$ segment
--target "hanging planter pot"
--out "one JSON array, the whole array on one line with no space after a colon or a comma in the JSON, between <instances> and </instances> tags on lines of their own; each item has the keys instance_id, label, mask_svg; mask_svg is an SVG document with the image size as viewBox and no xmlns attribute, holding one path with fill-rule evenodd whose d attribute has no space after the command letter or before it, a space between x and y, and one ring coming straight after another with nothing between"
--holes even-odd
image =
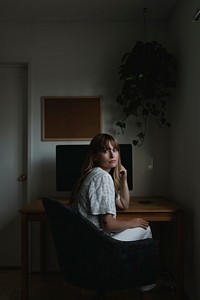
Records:
<instances>
[{"instance_id":1,"label":"hanging planter pot","mask_svg":"<svg viewBox=\"0 0 200 300\"><path fill-rule=\"evenodd\" d=\"M115 123L123 131L125 130L127 118L132 115L137 117L137 125L139 132L136 139L132 143L139 146L143 144L146 133L147 121L148 117L152 116L158 126L161 127L171 126L166 116L166 107L167 103L171 97L171 90L175 87L174 76L174 72L176 68L176 64L172 55L167 52L165 48L155 41L145 43L137 40L136 44L130 53L126 53L123 57L119 69L120 80L123 81L122 91L117 98L117 102L122 106L124 114L124 119Z\"/></svg>"}]
</instances>

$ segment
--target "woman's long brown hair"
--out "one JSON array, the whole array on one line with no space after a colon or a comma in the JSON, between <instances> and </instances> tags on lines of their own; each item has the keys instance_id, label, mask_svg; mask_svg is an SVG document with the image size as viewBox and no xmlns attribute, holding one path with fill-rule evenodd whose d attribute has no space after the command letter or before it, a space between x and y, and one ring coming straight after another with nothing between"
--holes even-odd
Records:
<instances>
[{"instance_id":1,"label":"woman's long brown hair","mask_svg":"<svg viewBox=\"0 0 200 300\"><path fill-rule=\"evenodd\" d=\"M85 179L94 167L98 167L94 159L95 155L99 152L101 152L103 148L108 146L109 142L110 142L113 147L115 147L119 148L119 146L119 145L116 139L112 136L108 134L103 133L95 136L92 140L89 146L89 149L85 160L81 169L81 173L80 177L75 185L71 195L71 203L74 202L76 198L82 184ZM116 167L112 169L110 173L113 179L115 188L115 192L116 194L119 192L120 188L120 184L119 171L121 167L120 150L120 148L119 151L119 158L118 163Z\"/></svg>"}]
</instances>

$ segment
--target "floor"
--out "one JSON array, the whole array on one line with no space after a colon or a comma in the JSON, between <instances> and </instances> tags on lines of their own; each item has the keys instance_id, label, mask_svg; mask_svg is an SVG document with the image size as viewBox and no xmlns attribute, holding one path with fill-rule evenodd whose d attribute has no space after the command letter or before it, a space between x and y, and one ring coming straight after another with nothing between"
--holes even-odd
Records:
<instances>
[{"instance_id":1,"label":"floor","mask_svg":"<svg viewBox=\"0 0 200 300\"><path fill-rule=\"evenodd\" d=\"M77 288L69 284L64 281L59 273L47 273L44 277L39 274L31 274L29 279L30 285L30 293L29 300L64 300L62 299L71 300L92 300L95 294L91 291L88 291ZM21 300L21 275L19 269L0 269L0 300ZM168 281L161 279L158 283L158 287L154 290L153 295L153 300L175 300L176 298L174 286ZM139 294L137 290L134 289L124 290L125 291L111 292L107 293L106 300L139 300Z\"/></svg>"}]
</instances>

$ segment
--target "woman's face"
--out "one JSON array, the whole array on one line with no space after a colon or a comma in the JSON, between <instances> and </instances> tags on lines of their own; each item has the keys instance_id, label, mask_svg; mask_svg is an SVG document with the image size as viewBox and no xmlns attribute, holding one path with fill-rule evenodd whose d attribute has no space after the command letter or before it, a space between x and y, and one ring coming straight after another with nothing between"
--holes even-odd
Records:
<instances>
[{"instance_id":1,"label":"woman's face","mask_svg":"<svg viewBox=\"0 0 200 300\"><path fill-rule=\"evenodd\" d=\"M105 147L103 147L102 151L97 153L94 158L96 165L103 169L104 170L109 172L112 169L110 168L114 168L117 166L119 158L119 148L117 147L113 147L110 141Z\"/></svg>"}]
</instances>

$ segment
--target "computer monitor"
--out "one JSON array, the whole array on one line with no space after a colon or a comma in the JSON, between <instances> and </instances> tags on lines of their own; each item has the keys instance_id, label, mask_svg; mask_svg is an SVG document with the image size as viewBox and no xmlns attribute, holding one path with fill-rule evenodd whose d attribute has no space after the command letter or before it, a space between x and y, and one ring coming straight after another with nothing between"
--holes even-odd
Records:
<instances>
[{"instance_id":1,"label":"computer monitor","mask_svg":"<svg viewBox=\"0 0 200 300\"><path fill-rule=\"evenodd\" d=\"M57 145L56 148L56 191L72 191L74 185L76 181L80 176L80 172L83 162L84 162L89 145ZM132 152L132 144L120 144L120 153L123 166L127 169L128 178L127 178L129 190L133 190L133 175Z\"/></svg>"}]
</instances>

